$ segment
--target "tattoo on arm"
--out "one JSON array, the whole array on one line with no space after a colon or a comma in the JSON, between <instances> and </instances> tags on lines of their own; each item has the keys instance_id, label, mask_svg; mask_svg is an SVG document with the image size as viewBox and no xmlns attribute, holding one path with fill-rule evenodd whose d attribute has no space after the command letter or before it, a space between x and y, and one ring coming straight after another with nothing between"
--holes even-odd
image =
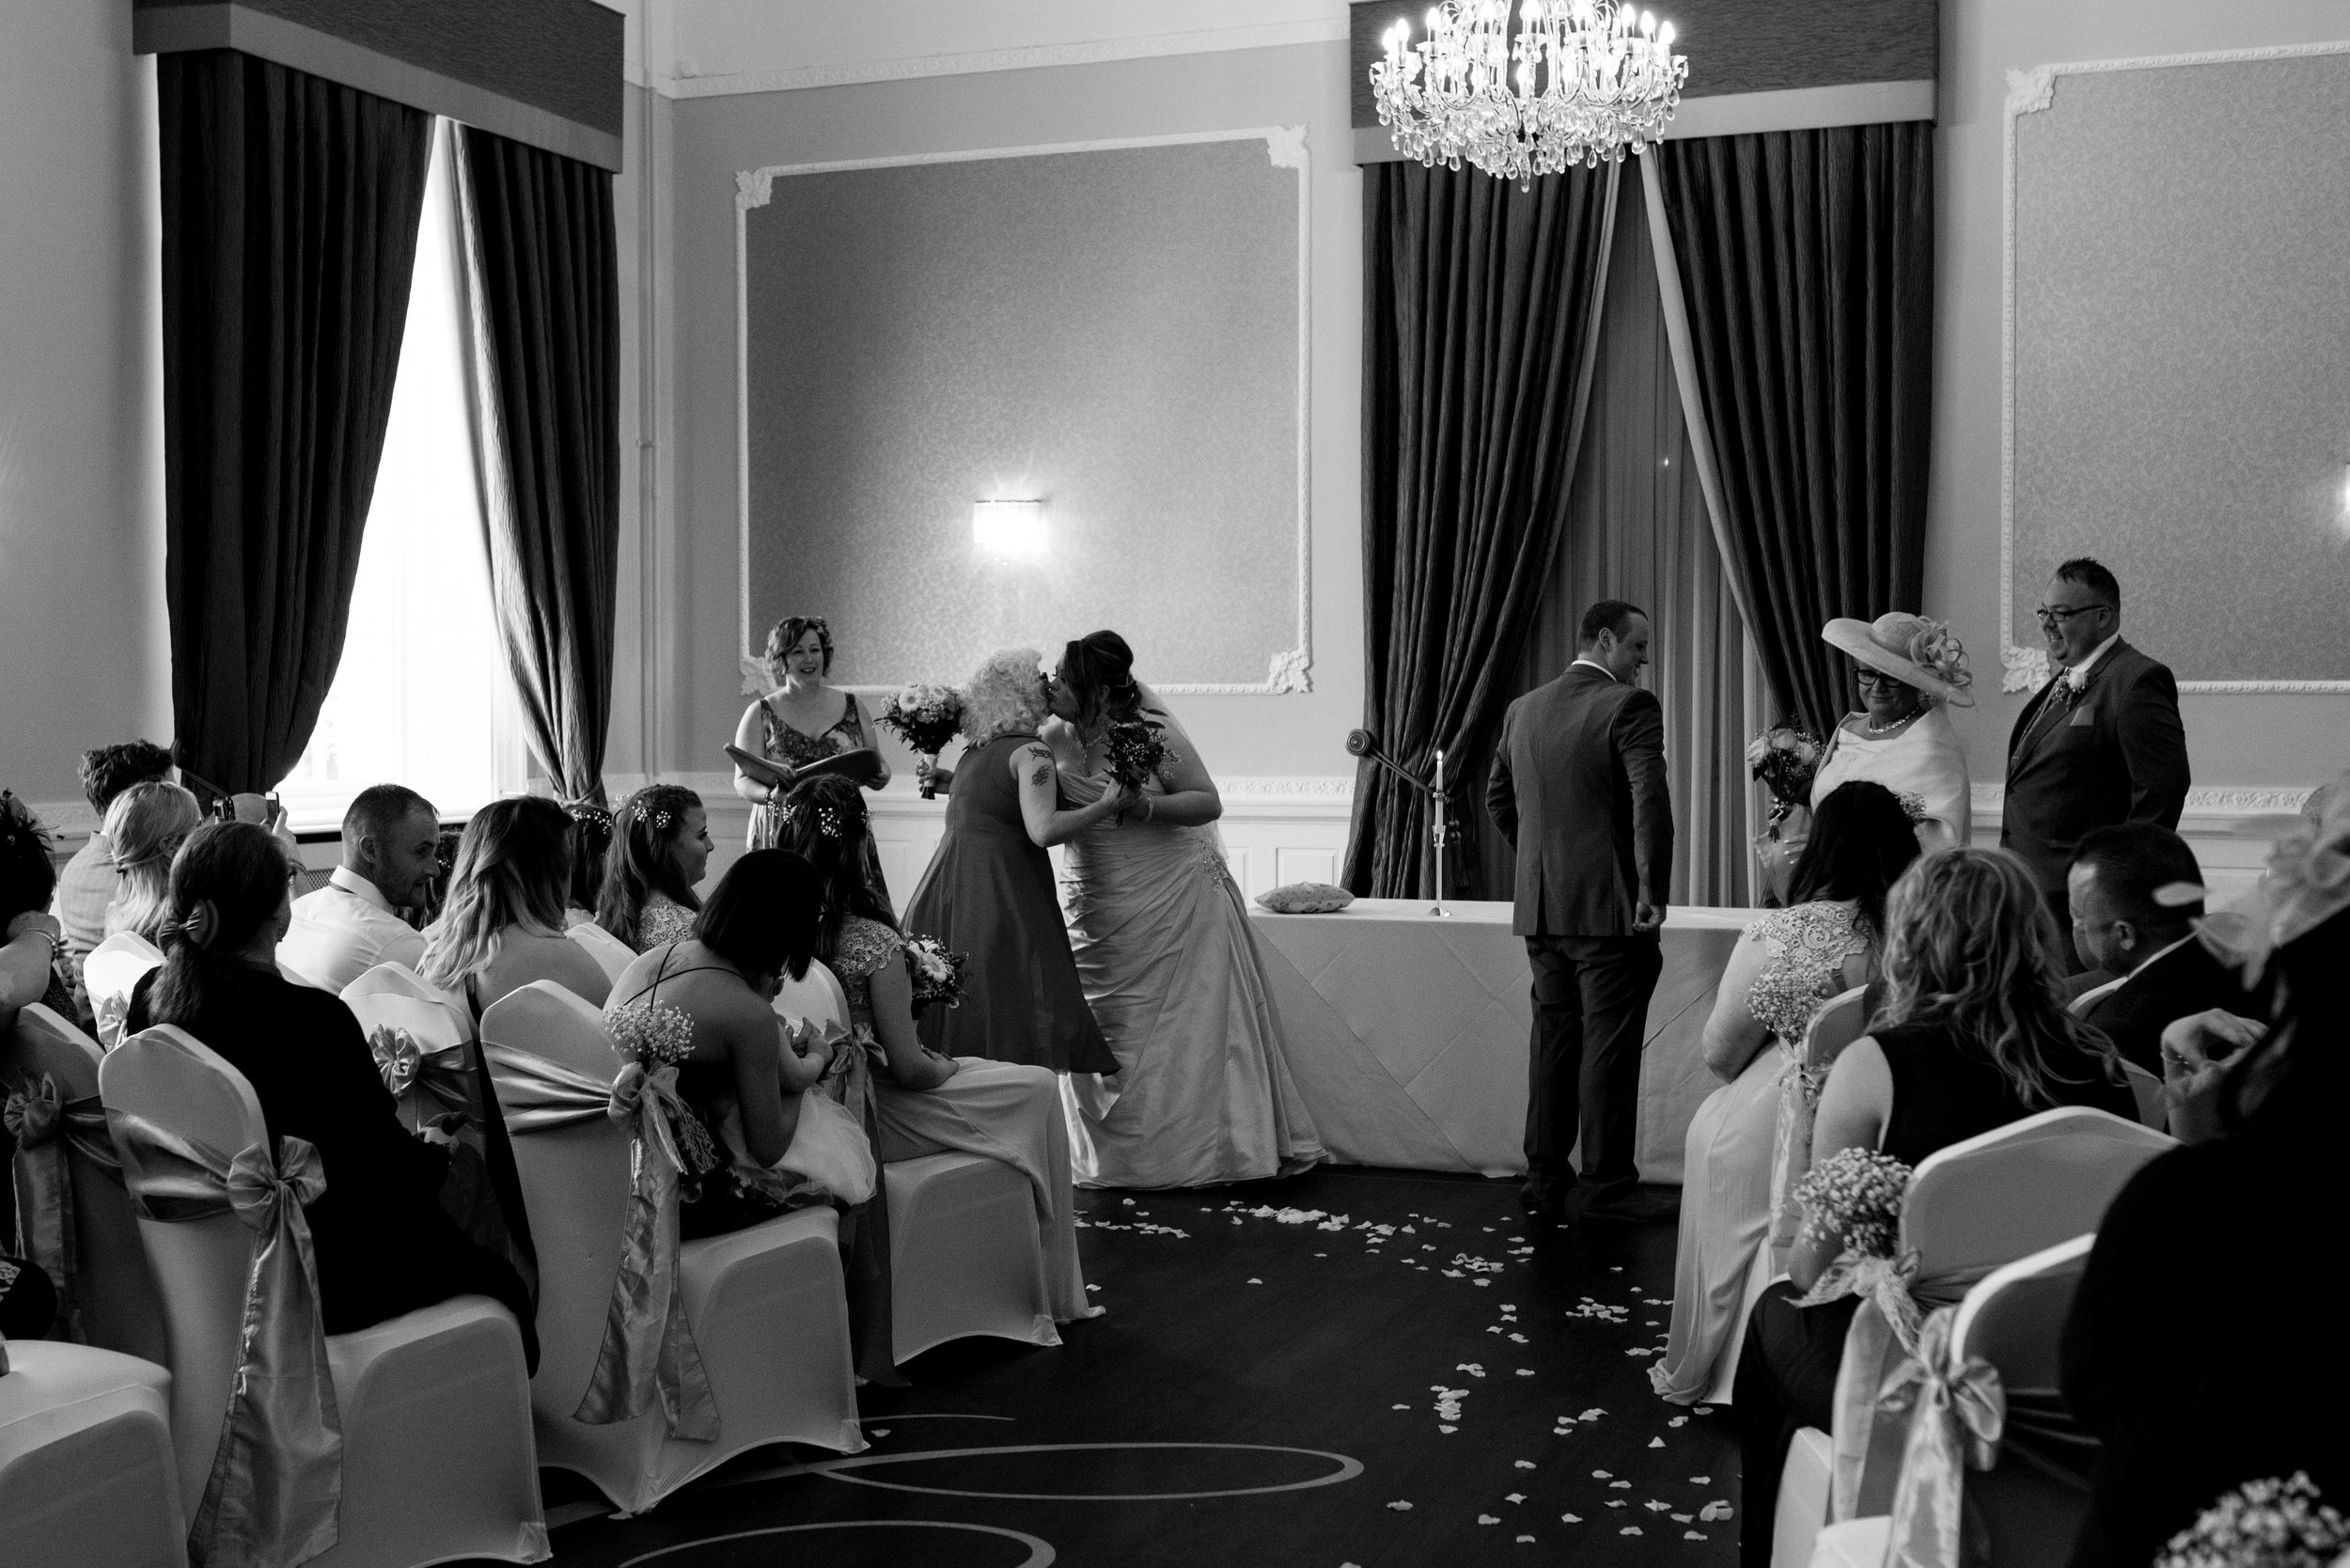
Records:
<instances>
[{"instance_id":1,"label":"tattoo on arm","mask_svg":"<svg viewBox=\"0 0 2350 1568\"><path fill-rule=\"evenodd\" d=\"M1041 789L1048 787L1052 782L1054 776L1054 765L1048 758L1037 763L1029 775L1029 781L1035 787Z\"/></svg>"}]
</instances>

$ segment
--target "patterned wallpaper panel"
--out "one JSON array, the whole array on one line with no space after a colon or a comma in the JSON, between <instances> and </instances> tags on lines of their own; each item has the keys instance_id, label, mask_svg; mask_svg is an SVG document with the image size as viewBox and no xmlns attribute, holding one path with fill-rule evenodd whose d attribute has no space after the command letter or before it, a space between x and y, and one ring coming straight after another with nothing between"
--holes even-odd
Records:
<instances>
[{"instance_id":1,"label":"patterned wallpaper panel","mask_svg":"<svg viewBox=\"0 0 2350 1568\"><path fill-rule=\"evenodd\" d=\"M782 614L828 616L840 652L835 679L854 685L963 678L994 648L1025 644L1044 650L1104 625L1124 633L1154 682L1175 689L1298 689L1306 679L1301 304L1306 171L1302 131L1235 137L741 176L746 652ZM1045 548L1032 558L997 558L974 544L973 502L995 497L1042 500Z\"/></svg>"},{"instance_id":2,"label":"patterned wallpaper panel","mask_svg":"<svg viewBox=\"0 0 2350 1568\"><path fill-rule=\"evenodd\" d=\"M2029 616L2057 561L2084 553L2105 560L2123 582L2126 635L2193 683L2350 682L2350 52L2057 68L2017 80L2013 115L2009 638L2023 651L2041 646Z\"/></svg>"}]
</instances>

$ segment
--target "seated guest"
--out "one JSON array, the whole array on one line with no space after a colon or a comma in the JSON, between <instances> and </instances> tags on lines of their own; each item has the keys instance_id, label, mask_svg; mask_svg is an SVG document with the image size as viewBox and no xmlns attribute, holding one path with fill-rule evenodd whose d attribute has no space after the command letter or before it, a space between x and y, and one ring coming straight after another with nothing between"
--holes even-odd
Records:
<instances>
[{"instance_id":1,"label":"seated guest","mask_svg":"<svg viewBox=\"0 0 2350 1568\"><path fill-rule=\"evenodd\" d=\"M1870 1030L1839 1057L1821 1093L1813 1141L1815 1166L1852 1147L1878 1151L1913 1168L1943 1147L2057 1105L2083 1104L2135 1121L2136 1105L2110 1047L2066 1011L2060 996L2065 953L2044 898L2023 861L2007 852L1959 848L1926 855L1897 883L1887 902L1886 998ZM1743 1446L1741 1560L1748 1568L1765 1568L1771 1559L1774 1509L1787 1448L1800 1426L1828 1427L1845 1333L1861 1300L1855 1295L1810 1307L1796 1306L1843 1248L1841 1236L1814 1234L1809 1223L1789 1262L1792 1280L1772 1286L1759 1300L1747 1325L1731 1397Z\"/></svg>"},{"instance_id":2,"label":"seated guest","mask_svg":"<svg viewBox=\"0 0 2350 1568\"><path fill-rule=\"evenodd\" d=\"M420 906L438 871L439 830L433 806L414 791L384 783L361 791L346 811L341 827L342 857L325 886L294 901L292 925L279 955L287 965L320 987L337 993L377 964L394 963L416 968L424 951L424 937L397 912Z\"/></svg>"},{"instance_id":3,"label":"seated guest","mask_svg":"<svg viewBox=\"0 0 2350 1568\"><path fill-rule=\"evenodd\" d=\"M102 831L111 850L117 879L116 893L106 908L103 925L106 937L127 931L154 943L165 917L171 860L202 819L202 810L194 793L173 782L155 780L135 785L122 792L109 808Z\"/></svg>"},{"instance_id":4,"label":"seated guest","mask_svg":"<svg viewBox=\"0 0 2350 1568\"><path fill-rule=\"evenodd\" d=\"M2242 1015L2257 1015L2258 1006L2232 967L2221 962L2194 933L2203 913L2201 872L2192 850L2175 832L2152 823L2130 823L2093 829L2082 838L2067 879L2075 947L2081 958L2115 978L2075 1000L2074 1011L2107 1039L2125 1059L2160 1076L2162 1031L2173 1020L2217 1008Z\"/></svg>"},{"instance_id":5,"label":"seated guest","mask_svg":"<svg viewBox=\"0 0 2350 1568\"><path fill-rule=\"evenodd\" d=\"M327 1188L306 1211L312 1238L321 1309L327 1334L348 1333L464 1293L492 1295L516 1314L530 1364L536 1366L537 1345L529 1301L521 1278L506 1260L468 1240L438 1202L449 1155L404 1129L353 1014L334 994L286 980L276 966L276 948L290 921L290 864L278 840L259 824L215 821L196 829L173 864L164 965L142 978L131 1000L125 1035L164 1024L180 1027L227 1059L252 1084L274 1140L297 1137L316 1147L327 1177Z\"/></svg>"},{"instance_id":6,"label":"seated guest","mask_svg":"<svg viewBox=\"0 0 2350 1568\"><path fill-rule=\"evenodd\" d=\"M1088 1301L1074 1238L1070 1138L1056 1074L1043 1067L969 1057L952 1059L924 1049L916 1031L914 981L902 935L869 870L873 865L867 808L856 786L840 777L818 777L797 784L784 798L777 817L779 846L806 858L821 878L822 913L816 954L836 973L847 996L851 1025L865 1044L860 1065L870 1083L871 1136L877 1158L891 1162L952 1149L1012 1163L1031 1183L1054 1318L1061 1323L1097 1314ZM859 1075L852 1071L828 1082L854 1090Z\"/></svg>"},{"instance_id":7,"label":"seated guest","mask_svg":"<svg viewBox=\"0 0 2350 1568\"><path fill-rule=\"evenodd\" d=\"M512 796L491 803L473 815L461 838L443 911L428 931L417 972L429 982L465 998L474 1018L513 990L537 980L549 980L601 1007L611 985L595 958L563 935L562 908L571 879L572 823L560 806L539 796Z\"/></svg>"},{"instance_id":8,"label":"seated guest","mask_svg":"<svg viewBox=\"0 0 2350 1568\"><path fill-rule=\"evenodd\" d=\"M1706 1066L1726 1084L1704 1101L1686 1135L1683 1202L1668 1348L1648 1375L1661 1397L1686 1405L1708 1397L1722 1353L1734 1346L1745 1326L1738 1317L1750 1267L1769 1267L1763 1247L1770 1229L1773 1168L1784 1074L1798 1070L1806 1030L1823 1002L1875 977L1888 892L1919 854L1916 831L1901 801L1883 785L1856 778L1822 799L1791 886L1792 905L1767 913L1744 933L1724 970L1703 1038Z\"/></svg>"},{"instance_id":9,"label":"seated guest","mask_svg":"<svg viewBox=\"0 0 2350 1568\"><path fill-rule=\"evenodd\" d=\"M59 872L53 912L61 921L65 949L77 970L81 960L107 934L104 926L106 907L115 898L117 877L112 859L113 849L102 826ZM85 751L78 772L87 799L102 823L116 798L135 784L168 778L173 765L169 750L151 742L137 741Z\"/></svg>"},{"instance_id":10,"label":"seated guest","mask_svg":"<svg viewBox=\"0 0 2350 1568\"><path fill-rule=\"evenodd\" d=\"M2273 1031L2208 1014L2175 1025L2166 1042L2174 1129L2200 1135L2182 1099L2199 1078L2216 1078L2217 1136L2150 1161L2114 1199L2099 1229L2060 1344L2060 1385L2069 1410L2100 1439L2088 1515L2072 1547L2074 1568L2145 1564L2223 1494L2248 1481L2307 1472L2336 1509L2350 1499L2350 1433L2339 1412L2350 1390L2350 1341L2342 1336L2340 1294L2322 1285L2323 1259L2350 1227L2350 1190L2341 1173L2341 1121L2350 1085L2350 797L2338 796L2316 829L2289 832L2271 861L2270 909L2258 939L2276 945L2263 975Z\"/></svg>"},{"instance_id":11,"label":"seated guest","mask_svg":"<svg viewBox=\"0 0 2350 1568\"><path fill-rule=\"evenodd\" d=\"M564 916L565 929L593 922L613 836L613 814L592 802L567 803L564 808L572 824L572 870Z\"/></svg>"},{"instance_id":12,"label":"seated guest","mask_svg":"<svg viewBox=\"0 0 2350 1568\"><path fill-rule=\"evenodd\" d=\"M860 1201L870 1195L872 1168L865 1139L838 1106L813 1090L833 1064L834 1047L807 1032L791 1033L771 1007L785 972L804 972L814 952L821 903L815 873L798 857L769 848L747 853L730 868L697 917L694 935L648 950L623 972L612 992L614 1009L658 1004L680 1009L693 1021L694 1048L678 1072L677 1091L725 1155L722 1168L701 1176L681 1206L682 1233L690 1238L739 1230L822 1194L807 1191L810 1182L840 1190L861 1170L863 1184L847 1195Z\"/></svg>"},{"instance_id":13,"label":"seated guest","mask_svg":"<svg viewBox=\"0 0 2350 1568\"><path fill-rule=\"evenodd\" d=\"M603 884L597 901L597 924L639 952L689 936L701 902L694 887L705 874L713 847L707 831L707 814L697 792L677 785L651 785L634 793L615 815Z\"/></svg>"},{"instance_id":14,"label":"seated guest","mask_svg":"<svg viewBox=\"0 0 2350 1568\"><path fill-rule=\"evenodd\" d=\"M75 1009L60 959L63 947L60 921L46 912L57 877L50 835L24 803L8 792L0 791L0 1031L8 1028L23 1007L38 1001L71 1018Z\"/></svg>"}]
</instances>

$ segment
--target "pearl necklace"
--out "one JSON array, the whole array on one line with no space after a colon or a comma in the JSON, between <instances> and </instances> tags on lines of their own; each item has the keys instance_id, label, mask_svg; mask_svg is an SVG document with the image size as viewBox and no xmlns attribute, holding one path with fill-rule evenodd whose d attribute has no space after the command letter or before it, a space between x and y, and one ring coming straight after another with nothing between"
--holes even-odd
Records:
<instances>
[{"instance_id":1,"label":"pearl necklace","mask_svg":"<svg viewBox=\"0 0 2350 1568\"><path fill-rule=\"evenodd\" d=\"M1874 721L1864 716L1864 730L1871 738L1880 738L1894 733L1922 714L1923 709L1916 709L1887 725L1880 727Z\"/></svg>"}]
</instances>

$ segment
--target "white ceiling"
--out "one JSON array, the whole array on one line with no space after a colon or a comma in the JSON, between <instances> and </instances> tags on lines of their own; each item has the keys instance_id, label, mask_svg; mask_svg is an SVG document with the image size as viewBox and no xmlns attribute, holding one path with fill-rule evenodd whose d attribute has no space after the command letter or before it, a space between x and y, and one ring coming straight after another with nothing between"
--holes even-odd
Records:
<instances>
[{"instance_id":1,"label":"white ceiling","mask_svg":"<svg viewBox=\"0 0 2350 1568\"><path fill-rule=\"evenodd\" d=\"M1343 39L1346 30L1347 0L602 0L630 16L628 59L631 80L642 82L650 60L653 83L664 90L687 94L801 86L1105 58Z\"/></svg>"}]
</instances>

